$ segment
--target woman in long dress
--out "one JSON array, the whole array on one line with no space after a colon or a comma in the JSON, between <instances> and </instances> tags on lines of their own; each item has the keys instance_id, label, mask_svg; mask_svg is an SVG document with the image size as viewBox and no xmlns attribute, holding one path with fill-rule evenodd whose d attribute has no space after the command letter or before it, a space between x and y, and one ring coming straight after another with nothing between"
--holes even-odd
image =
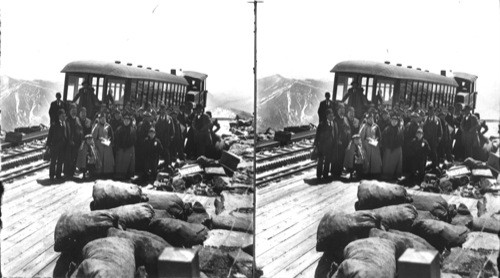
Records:
<instances>
[{"instance_id":1,"label":"woman in long dress","mask_svg":"<svg viewBox=\"0 0 500 278\"><path fill-rule=\"evenodd\" d=\"M94 127L92 131L92 135L98 152L98 158L100 162L101 167L98 174L104 174L106 175L113 174L115 165L112 145L113 139L113 134L112 127L106 121L106 114L102 112L99 116L99 121Z\"/></svg>"},{"instance_id":2,"label":"woman in long dress","mask_svg":"<svg viewBox=\"0 0 500 278\"><path fill-rule=\"evenodd\" d=\"M404 133L402 124L395 113L391 117L391 123L382 133L381 147L383 151L382 170L382 178L389 181L394 180L398 178L402 175L402 147L404 140Z\"/></svg>"},{"instance_id":3,"label":"woman in long dress","mask_svg":"<svg viewBox=\"0 0 500 278\"><path fill-rule=\"evenodd\" d=\"M374 117L372 113L365 115L366 122L362 126L360 130L360 137L364 147L366 151L366 161L367 167L365 175L368 178L378 178L382 170L382 162L379 143L381 137L381 133L380 129L377 124L374 123Z\"/></svg>"}]
</instances>

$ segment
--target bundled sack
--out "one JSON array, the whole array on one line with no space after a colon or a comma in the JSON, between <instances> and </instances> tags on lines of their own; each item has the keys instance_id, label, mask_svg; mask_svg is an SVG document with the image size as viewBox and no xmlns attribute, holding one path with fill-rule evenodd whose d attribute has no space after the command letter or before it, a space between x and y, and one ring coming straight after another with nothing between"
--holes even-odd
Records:
<instances>
[{"instance_id":1,"label":"bundled sack","mask_svg":"<svg viewBox=\"0 0 500 278\"><path fill-rule=\"evenodd\" d=\"M497 219L491 216L485 215L482 216L477 218L473 218L471 229L475 231L479 231L498 234L500 233L500 220Z\"/></svg>"},{"instance_id":2,"label":"bundled sack","mask_svg":"<svg viewBox=\"0 0 500 278\"><path fill-rule=\"evenodd\" d=\"M174 218L173 216L169 214L166 210L154 209L154 215L153 219L170 218Z\"/></svg>"},{"instance_id":3,"label":"bundled sack","mask_svg":"<svg viewBox=\"0 0 500 278\"><path fill-rule=\"evenodd\" d=\"M251 214L237 216L230 214L223 214L221 215L217 215L212 218L210 222L211 229L221 229L253 233L253 215Z\"/></svg>"},{"instance_id":4,"label":"bundled sack","mask_svg":"<svg viewBox=\"0 0 500 278\"><path fill-rule=\"evenodd\" d=\"M130 229L126 231L114 228L109 228L107 235L109 237L114 237L125 238L130 240L134 243L135 257L135 261L137 266L145 266L148 275L153 276L157 276L157 272L158 258L165 248L172 246L165 241L165 240L158 236L149 232Z\"/></svg>"},{"instance_id":5,"label":"bundled sack","mask_svg":"<svg viewBox=\"0 0 500 278\"><path fill-rule=\"evenodd\" d=\"M355 210L362 210L373 209L391 205L396 205L401 204L408 203L412 201L411 197L408 196L405 188L400 185L382 182L371 180L363 180L358 187L358 191L357 194L358 200L355 204Z\"/></svg>"},{"instance_id":6,"label":"bundled sack","mask_svg":"<svg viewBox=\"0 0 500 278\"><path fill-rule=\"evenodd\" d=\"M118 227L119 217L108 211L94 211L92 212L66 212L61 215L56 225L54 235L55 242L54 249L57 252L66 252L79 251L84 245L93 240L99 238L106 237L107 230L112 227Z\"/></svg>"},{"instance_id":7,"label":"bundled sack","mask_svg":"<svg viewBox=\"0 0 500 278\"><path fill-rule=\"evenodd\" d=\"M428 219L435 220L440 220L430 212L429 211L417 210L417 214L418 213L416 220L415 218L415 221Z\"/></svg>"},{"instance_id":8,"label":"bundled sack","mask_svg":"<svg viewBox=\"0 0 500 278\"><path fill-rule=\"evenodd\" d=\"M403 204L401 205L396 205L388 206L372 210L372 212L377 213L381 217L381 221L382 225L388 229L394 229L404 231L410 231L413 223L417 217L418 213L416 209L413 205L409 204Z\"/></svg>"},{"instance_id":9,"label":"bundled sack","mask_svg":"<svg viewBox=\"0 0 500 278\"><path fill-rule=\"evenodd\" d=\"M145 230L148 228L150 221L154 218L155 213L151 205L146 203L140 203L138 204L126 205L114 208L108 210L113 213L119 217L119 222L123 227L137 229Z\"/></svg>"},{"instance_id":10,"label":"bundled sack","mask_svg":"<svg viewBox=\"0 0 500 278\"><path fill-rule=\"evenodd\" d=\"M316 251L323 252L331 250L343 250L344 247L351 242L359 238L367 238L371 228L380 228L381 224L381 219L379 215L370 211L357 211L352 213L336 212L328 212L324 215L319 224L317 234L317 238Z\"/></svg>"},{"instance_id":11,"label":"bundled sack","mask_svg":"<svg viewBox=\"0 0 500 278\"><path fill-rule=\"evenodd\" d=\"M77 269L72 275L71 277L97 277L122 278L129 277L133 278L135 274L134 244L130 239L114 237L106 237L108 238L97 239L84 246L82 254L84 259Z\"/></svg>"},{"instance_id":12,"label":"bundled sack","mask_svg":"<svg viewBox=\"0 0 500 278\"><path fill-rule=\"evenodd\" d=\"M413 226L413 233L423 238L433 246L439 251L443 251L445 248L449 249L453 247L460 247L466 240L469 229L464 226L456 226L442 221L436 220L421 220L415 222Z\"/></svg>"},{"instance_id":13,"label":"bundled sack","mask_svg":"<svg viewBox=\"0 0 500 278\"><path fill-rule=\"evenodd\" d=\"M409 248L413 248L419 250L435 250L435 248L422 238L409 232L404 232L395 230L383 231L379 229L374 228L370 230L369 237L377 237L389 240L395 244L396 248L396 258L398 258L403 254L405 250Z\"/></svg>"},{"instance_id":14,"label":"bundled sack","mask_svg":"<svg viewBox=\"0 0 500 278\"><path fill-rule=\"evenodd\" d=\"M449 222L448 208L448 204L445 199L438 195L412 195L413 202L411 204L418 210L427 211L439 219L443 221Z\"/></svg>"},{"instance_id":15,"label":"bundled sack","mask_svg":"<svg viewBox=\"0 0 500 278\"><path fill-rule=\"evenodd\" d=\"M344 250L344 256L345 260L339 265L337 271L333 274L332 278L364 278L368 277L373 278L393 278L396 274L396 248L394 243L390 240L379 238L367 238L354 241L347 245Z\"/></svg>"},{"instance_id":16,"label":"bundled sack","mask_svg":"<svg viewBox=\"0 0 500 278\"><path fill-rule=\"evenodd\" d=\"M208 229L204 225L192 223L185 222L181 220L175 219L164 218L160 219L155 219L151 222L149 227L149 231L161 237L167 241L170 245L177 247L190 247L194 245L202 244L206 240L208 236Z\"/></svg>"},{"instance_id":17,"label":"bundled sack","mask_svg":"<svg viewBox=\"0 0 500 278\"><path fill-rule=\"evenodd\" d=\"M148 203L155 209L162 210L166 210L169 214L178 219L184 219L185 221L186 217L184 210L185 205L181 198L177 194L161 191L148 190L144 190L144 194L148 199Z\"/></svg>"},{"instance_id":18,"label":"bundled sack","mask_svg":"<svg viewBox=\"0 0 500 278\"><path fill-rule=\"evenodd\" d=\"M469 227L472 223L473 219L473 217L471 213L468 208L464 204L460 203L458 208L456 210L456 214L451 220L451 224L454 225L461 225Z\"/></svg>"},{"instance_id":19,"label":"bundled sack","mask_svg":"<svg viewBox=\"0 0 500 278\"><path fill-rule=\"evenodd\" d=\"M114 208L119 206L131 204L135 204L145 200L142 196L141 188L137 185L128 183L114 181L108 180L97 180L94 185L93 190L93 200L90 206L91 210L98 210Z\"/></svg>"}]
</instances>

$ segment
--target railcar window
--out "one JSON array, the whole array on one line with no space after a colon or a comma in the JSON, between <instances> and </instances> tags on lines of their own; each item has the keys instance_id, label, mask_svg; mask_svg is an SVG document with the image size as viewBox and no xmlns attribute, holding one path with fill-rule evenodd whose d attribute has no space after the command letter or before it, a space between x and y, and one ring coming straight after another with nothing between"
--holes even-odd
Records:
<instances>
[{"instance_id":1,"label":"railcar window","mask_svg":"<svg viewBox=\"0 0 500 278\"><path fill-rule=\"evenodd\" d=\"M136 103L140 105L141 104L143 100L144 88L144 82L143 80L139 80L137 86L137 96Z\"/></svg>"},{"instance_id":2,"label":"railcar window","mask_svg":"<svg viewBox=\"0 0 500 278\"><path fill-rule=\"evenodd\" d=\"M336 93L335 100L341 101L344 96L347 92L348 88L352 85L349 85L353 82L354 78L336 73L335 75L336 81L336 85L337 83L335 90Z\"/></svg>"},{"instance_id":3,"label":"railcar window","mask_svg":"<svg viewBox=\"0 0 500 278\"><path fill-rule=\"evenodd\" d=\"M66 100L67 100L71 101L78 92L78 90L82 87L81 83L85 80L85 76L83 75L77 75L67 74L67 82L66 87L67 93Z\"/></svg>"},{"instance_id":4,"label":"railcar window","mask_svg":"<svg viewBox=\"0 0 500 278\"><path fill-rule=\"evenodd\" d=\"M128 102L129 100L129 102L134 101L136 101L137 89L137 80L133 80L131 83L130 94Z\"/></svg>"}]
</instances>

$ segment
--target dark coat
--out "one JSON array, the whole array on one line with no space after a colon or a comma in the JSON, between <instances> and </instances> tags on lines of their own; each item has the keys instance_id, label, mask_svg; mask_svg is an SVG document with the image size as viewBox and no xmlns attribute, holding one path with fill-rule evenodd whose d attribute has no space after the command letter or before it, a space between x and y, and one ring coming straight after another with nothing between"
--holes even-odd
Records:
<instances>
[{"instance_id":1,"label":"dark coat","mask_svg":"<svg viewBox=\"0 0 500 278\"><path fill-rule=\"evenodd\" d=\"M336 143L338 139L338 130L335 121L332 121L330 125L327 121L322 121L318 126L316 132L314 144L317 148L320 155L324 155L333 156L335 148L334 148Z\"/></svg>"},{"instance_id":2,"label":"dark coat","mask_svg":"<svg viewBox=\"0 0 500 278\"><path fill-rule=\"evenodd\" d=\"M61 121L56 121L50 126L47 141L47 146L51 148L58 148L63 149L65 146L67 142L67 135L66 126L61 125Z\"/></svg>"},{"instance_id":3,"label":"dark coat","mask_svg":"<svg viewBox=\"0 0 500 278\"><path fill-rule=\"evenodd\" d=\"M135 145L137 139L136 128L130 124L127 126L123 125L119 127L118 128L115 135L115 143L116 149L127 149Z\"/></svg>"},{"instance_id":4,"label":"dark coat","mask_svg":"<svg viewBox=\"0 0 500 278\"><path fill-rule=\"evenodd\" d=\"M425 121L423 125L423 127L424 137L431 146L431 148L436 147L443 135L443 133L441 125L441 121L436 115L432 118L428 117Z\"/></svg>"},{"instance_id":5,"label":"dark coat","mask_svg":"<svg viewBox=\"0 0 500 278\"><path fill-rule=\"evenodd\" d=\"M322 101L321 100L318 110L319 121L325 121L326 119L326 113L327 109L334 109L333 102L332 100L328 100L328 104L327 101L326 99Z\"/></svg>"},{"instance_id":6,"label":"dark coat","mask_svg":"<svg viewBox=\"0 0 500 278\"><path fill-rule=\"evenodd\" d=\"M472 114L467 117L463 117L461 122L460 127L462 131L462 143L464 147L465 157L463 158L472 157L476 159L478 158L479 139L478 133L480 126L479 121L475 115Z\"/></svg>"},{"instance_id":7,"label":"dark coat","mask_svg":"<svg viewBox=\"0 0 500 278\"><path fill-rule=\"evenodd\" d=\"M161 114L157 121L155 126L157 139L158 138L159 138L164 148L169 148L174 138L175 134L175 129L173 120L169 115L161 116Z\"/></svg>"},{"instance_id":8,"label":"dark coat","mask_svg":"<svg viewBox=\"0 0 500 278\"><path fill-rule=\"evenodd\" d=\"M430 154L431 150L429 143L423 137L420 141L416 138L413 138L409 145L409 154L411 158L409 161L409 168L410 172L414 172L419 171L421 175L426 166L427 158Z\"/></svg>"},{"instance_id":9,"label":"dark coat","mask_svg":"<svg viewBox=\"0 0 500 278\"><path fill-rule=\"evenodd\" d=\"M58 119L58 111L61 109L65 109L65 105L63 101L62 100L58 101L57 100L53 102L52 102L49 109L50 122L51 124L57 121Z\"/></svg>"},{"instance_id":10,"label":"dark coat","mask_svg":"<svg viewBox=\"0 0 500 278\"><path fill-rule=\"evenodd\" d=\"M66 120L66 136L68 140L68 146L71 147L75 148L79 148L83 139L83 128L78 117L73 118L69 117Z\"/></svg>"},{"instance_id":11,"label":"dark coat","mask_svg":"<svg viewBox=\"0 0 500 278\"><path fill-rule=\"evenodd\" d=\"M386 149L387 148L393 150L397 148L402 146L404 141L404 132L402 128L401 129L399 125L395 126L389 125L391 126L386 127L382 133L382 136L380 144L382 149Z\"/></svg>"}]
</instances>

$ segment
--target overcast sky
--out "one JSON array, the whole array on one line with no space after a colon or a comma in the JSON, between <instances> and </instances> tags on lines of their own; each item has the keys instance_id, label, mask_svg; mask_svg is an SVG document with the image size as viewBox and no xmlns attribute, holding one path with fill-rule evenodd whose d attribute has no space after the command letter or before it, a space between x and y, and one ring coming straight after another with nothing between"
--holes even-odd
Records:
<instances>
[{"instance_id":1,"label":"overcast sky","mask_svg":"<svg viewBox=\"0 0 500 278\"><path fill-rule=\"evenodd\" d=\"M212 93L232 91L249 95L253 94L253 10L252 5L243 0L221 0L213 1L199 0L165 1L154 0L144 1L54 1L50 0L34 1L2 0L0 4L2 21L2 73L14 77L28 79L43 79L64 82L64 75L59 72L68 63L76 60L121 61L169 72L171 68L199 71L209 74L207 86Z\"/></svg>"},{"instance_id":2,"label":"overcast sky","mask_svg":"<svg viewBox=\"0 0 500 278\"><path fill-rule=\"evenodd\" d=\"M253 7L246 0L118 1L26 1L2 0L0 4L2 20L2 70L4 74L28 79L37 78L62 81L64 77L59 72L67 62L83 59L130 62L166 71L173 67L208 73L208 88L212 93L233 92L248 96L253 93ZM438 73L441 69L468 72L479 76L478 89L480 98L500 103L500 9L499 0L325 0L265 0L258 8L258 78L278 73L287 77L334 80L330 71L336 63L346 60L388 61L425 69Z\"/></svg>"}]
</instances>

